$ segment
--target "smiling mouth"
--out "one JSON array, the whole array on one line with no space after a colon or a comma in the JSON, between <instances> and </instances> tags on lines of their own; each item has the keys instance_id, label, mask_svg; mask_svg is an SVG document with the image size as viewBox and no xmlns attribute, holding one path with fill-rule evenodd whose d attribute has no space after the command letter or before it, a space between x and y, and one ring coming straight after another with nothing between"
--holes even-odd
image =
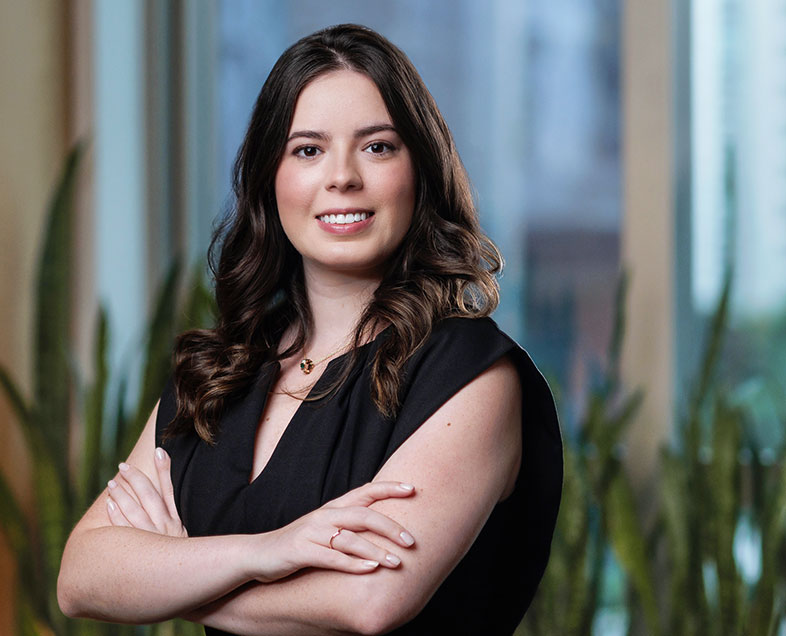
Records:
<instances>
[{"instance_id":1,"label":"smiling mouth","mask_svg":"<svg viewBox=\"0 0 786 636\"><path fill-rule=\"evenodd\" d=\"M317 219L325 223L333 225L348 225L364 221L373 216L374 212L363 211L362 212L330 214L326 214L318 216Z\"/></svg>"}]
</instances>

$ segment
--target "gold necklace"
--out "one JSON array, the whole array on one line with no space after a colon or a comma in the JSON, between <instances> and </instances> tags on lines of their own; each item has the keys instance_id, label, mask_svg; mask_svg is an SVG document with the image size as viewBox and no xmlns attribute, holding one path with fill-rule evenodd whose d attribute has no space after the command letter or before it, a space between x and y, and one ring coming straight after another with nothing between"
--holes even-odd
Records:
<instances>
[{"instance_id":1,"label":"gold necklace","mask_svg":"<svg viewBox=\"0 0 786 636\"><path fill-rule=\"evenodd\" d=\"M310 374L316 366L336 355L346 347L346 343L342 344L343 345L326 356L314 362L310 357L304 357L299 364L300 370L306 375Z\"/></svg>"}]
</instances>

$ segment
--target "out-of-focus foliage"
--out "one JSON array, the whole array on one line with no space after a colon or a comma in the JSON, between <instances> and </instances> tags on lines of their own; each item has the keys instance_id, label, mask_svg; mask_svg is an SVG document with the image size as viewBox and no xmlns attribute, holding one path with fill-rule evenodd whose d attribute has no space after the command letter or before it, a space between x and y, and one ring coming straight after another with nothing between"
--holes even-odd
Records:
<instances>
[{"instance_id":1,"label":"out-of-focus foliage","mask_svg":"<svg viewBox=\"0 0 786 636\"><path fill-rule=\"evenodd\" d=\"M16 557L18 577L16 608L17 633L24 636L63 635L200 634L202 628L179 620L150 627L125 626L65 618L56 601L56 583L63 547L71 529L114 474L118 462L125 458L142 428L170 371L171 345L174 335L182 330L211 323L215 307L199 273L194 275L186 293L179 293L182 267L173 264L161 289L142 342L143 359L139 396L134 405L124 403L129 373L123 372L112 378L107 363L111 337L106 312L100 309L94 336L92 382L83 385L73 364L68 334L71 305L69 286L71 260L74 188L83 147L79 144L70 154L48 210L46 230L39 259L36 293L33 394L27 398L8 369L0 367L0 384L25 438L33 473L33 516L26 516L4 476L0 473L0 526ZM74 408L81 415L82 435L77 438L69 435L69 415ZM78 466L69 465L69 446L80 442Z\"/></svg>"},{"instance_id":2,"label":"out-of-focus foliage","mask_svg":"<svg viewBox=\"0 0 786 636\"><path fill-rule=\"evenodd\" d=\"M777 448L762 442L762 404L778 402L766 391L769 381L718 373L728 323L731 276L727 278L722 295L709 327L704 351L684 414L680 417L672 444L663 449L657 477L659 498L654 520L645 525L641 511L645 508L628 485L620 459L626 427L635 418L642 393L626 396L620 387L618 368L620 344L624 330L624 278L617 299L617 318L604 381L591 391L578 439L566 439L563 499L549 565L533 605L517 631L517 636L592 634L602 607L602 581L620 569L626 590L616 611L627 623L627 633L682 636L740 634L754 636L775 634L786 617L786 570L783 565L786 530L786 459L782 441ZM784 425L779 410L770 408L768 426L778 430Z\"/></svg>"},{"instance_id":3,"label":"out-of-focus foliage","mask_svg":"<svg viewBox=\"0 0 786 636\"><path fill-rule=\"evenodd\" d=\"M613 551L630 574L631 589L636 591L653 634L658 634L656 594L647 547L636 509L634 494L624 472L620 451L621 438L638 411L644 394L638 390L629 395L622 395L619 369L621 345L624 332L624 309L627 281L623 276L618 285L615 323L608 356L608 364L599 383L590 390L586 410L576 438L565 438L565 477L562 501L549 564L535 599L517 632L517 636L547 634L590 634L600 601L609 548Z\"/></svg>"}]
</instances>

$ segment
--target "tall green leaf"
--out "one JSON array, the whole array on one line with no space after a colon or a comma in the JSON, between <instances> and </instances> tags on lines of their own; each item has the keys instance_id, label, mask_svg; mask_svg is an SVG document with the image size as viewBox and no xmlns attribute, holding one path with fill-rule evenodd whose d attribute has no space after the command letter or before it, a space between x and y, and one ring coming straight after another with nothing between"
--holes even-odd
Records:
<instances>
[{"instance_id":1,"label":"tall green leaf","mask_svg":"<svg viewBox=\"0 0 786 636\"><path fill-rule=\"evenodd\" d=\"M128 454L131 450L160 394L169 374L171 366L172 342L175 332L178 302L178 291L182 269L179 261L175 261L170 268L156 299L152 318L146 330L146 344L140 395L130 428L124 432L124 439L122 445L123 453Z\"/></svg>"},{"instance_id":2,"label":"tall green leaf","mask_svg":"<svg viewBox=\"0 0 786 636\"><path fill-rule=\"evenodd\" d=\"M31 420L31 413L22 394L6 369L0 365L0 385L3 389L15 415L19 422ZM25 433L30 427L25 427Z\"/></svg>"},{"instance_id":3,"label":"tall green leaf","mask_svg":"<svg viewBox=\"0 0 786 636\"><path fill-rule=\"evenodd\" d=\"M69 391L68 345L69 339L72 226L73 222L72 213L77 171L83 151L83 144L78 144L70 153L49 206L42 252L38 266L35 317L34 362L34 403L36 407L36 423L52 451L59 451L68 447L68 419L70 410ZM66 475L65 454L52 453L52 459L57 462L59 475Z\"/></svg>"},{"instance_id":4,"label":"tall green leaf","mask_svg":"<svg viewBox=\"0 0 786 636\"><path fill-rule=\"evenodd\" d=\"M632 489L620 470L616 472L610 483L605 504L610 542L613 547L619 561L629 576L643 608L649 634L655 636L661 632L660 622L652 567L638 516Z\"/></svg>"},{"instance_id":5,"label":"tall green leaf","mask_svg":"<svg viewBox=\"0 0 786 636\"><path fill-rule=\"evenodd\" d=\"M776 469L763 520L761 549L762 557L761 564L762 570L756 588L756 597L751 607L748 627L751 634L765 634L769 628L773 615L780 609L775 606L778 570L777 559L783 555L782 549L786 535L786 461L782 461Z\"/></svg>"},{"instance_id":6,"label":"tall green leaf","mask_svg":"<svg viewBox=\"0 0 786 636\"><path fill-rule=\"evenodd\" d=\"M714 513L711 517L712 527L711 535L713 554L718 574L718 621L719 625L733 633L738 633L741 628L742 581L737 569L734 554L734 538L738 521L740 506L740 475L738 457L741 440L739 421L740 416L737 411L728 407L720 396L716 402L713 432L712 462L710 468L711 479L709 493Z\"/></svg>"},{"instance_id":7,"label":"tall green leaf","mask_svg":"<svg viewBox=\"0 0 786 636\"><path fill-rule=\"evenodd\" d=\"M95 337L93 358L94 368L94 381L89 389L85 403L84 424L84 446L82 457L80 487L76 515L80 516L100 491L104 473L101 469L102 442L104 430L104 412L106 401L109 370L108 365L109 330L107 311L102 306L99 310Z\"/></svg>"}]
</instances>

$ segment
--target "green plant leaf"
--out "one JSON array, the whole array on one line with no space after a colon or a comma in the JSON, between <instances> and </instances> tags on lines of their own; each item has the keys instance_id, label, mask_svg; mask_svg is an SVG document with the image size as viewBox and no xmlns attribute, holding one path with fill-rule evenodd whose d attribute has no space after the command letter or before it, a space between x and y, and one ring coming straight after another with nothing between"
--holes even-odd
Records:
<instances>
[{"instance_id":1,"label":"green plant leaf","mask_svg":"<svg viewBox=\"0 0 786 636\"><path fill-rule=\"evenodd\" d=\"M769 494L767 508L763 518L761 551L762 555L761 565L762 570L755 592L755 598L750 609L747 633L762 634L768 630L774 612L781 610L775 607L776 588L778 584L777 575L778 571L776 555L783 554L777 549L783 545L786 533L786 462L782 459L781 463L773 468L775 478Z\"/></svg>"},{"instance_id":2,"label":"green plant leaf","mask_svg":"<svg viewBox=\"0 0 786 636\"><path fill-rule=\"evenodd\" d=\"M40 621L37 617L33 608L23 594L18 594L16 604L16 628L18 636L47 636L47 630L42 628Z\"/></svg>"},{"instance_id":3,"label":"green plant leaf","mask_svg":"<svg viewBox=\"0 0 786 636\"><path fill-rule=\"evenodd\" d=\"M100 491L104 474L101 468L101 457L104 426L104 412L106 400L109 370L108 365L109 333L108 315L105 308L101 307L98 314L97 325L94 340L94 368L95 378L88 392L85 402L84 429L84 448L82 456L80 488L78 500L79 504L76 514L80 516Z\"/></svg>"},{"instance_id":4,"label":"green plant leaf","mask_svg":"<svg viewBox=\"0 0 786 636\"><path fill-rule=\"evenodd\" d=\"M720 298L716 309L713 314L700 365L698 375L691 394L688 410L688 434L690 438L691 446L699 447L701 433L700 429L701 411L710 396L710 391L725 340L727 329L733 276L730 269L725 275Z\"/></svg>"},{"instance_id":5,"label":"green plant leaf","mask_svg":"<svg viewBox=\"0 0 786 636\"><path fill-rule=\"evenodd\" d=\"M29 421L30 417L30 411L26 404L25 400L6 368L0 365L0 383L5 393L15 415L20 422Z\"/></svg>"},{"instance_id":6,"label":"green plant leaf","mask_svg":"<svg viewBox=\"0 0 786 636\"><path fill-rule=\"evenodd\" d=\"M615 292L613 328L607 355L608 361L608 369L607 378L608 391L610 395L619 383L622 346L626 329L626 302L629 285L629 275L627 270L623 269L618 280Z\"/></svg>"},{"instance_id":7,"label":"green plant leaf","mask_svg":"<svg viewBox=\"0 0 786 636\"><path fill-rule=\"evenodd\" d=\"M33 367L34 402L38 413L36 423L52 452L51 456L58 464L58 473L62 479L67 473L65 453L57 453L68 446L68 419L70 410L69 391L68 346L70 318L70 302L72 211L77 172L84 146L78 143L69 154L62 174L49 205L43 248L38 264Z\"/></svg>"},{"instance_id":8,"label":"green plant leaf","mask_svg":"<svg viewBox=\"0 0 786 636\"><path fill-rule=\"evenodd\" d=\"M685 633L681 626L684 619L682 615L686 609L684 603L688 583L689 553L688 509L690 505L688 501L689 494L685 472L686 468L684 462L670 451L664 449L662 456L661 512L668 560L666 569L668 580L665 586L670 593L671 620L668 633L677 634Z\"/></svg>"},{"instance_id":9,"label":"green plant leaf","mask_svg":"<svg viewBox=\"0 0 786 636\"><path fill-rule=\"evenodd\" d=\"M217 312L217 308L214 295L205 282L203 271L204 267L196 267L192 273L189 292L186 298L184 311L180 315L176 332L181 333L188 330L202 328L207 328L213 326Z\"/></svg>"},{"instance_id":10,"label":"green plant leaf","mask_svg":"<svg viewBox=\"0 0 786 636\"><path fill-rule=\"evenodd\" d=\"M739 492L739 467L738 458L741 439L739 419L739 413L727 406L722 396L716 400L715 415L712 428L713 436L713 447L709 495L712 500L712 542L718 577L718 590L719 624L732 633L739 633L741 626L742 581L737 569L734 554L734 538L740 513Z\"/></svg>"},{"instance_id":11,"label":"green plant leaf","mask_svg":"<svg viewBox=\"0 0 786 636\"><path fill-rule=\"evenodd\" d=\"M0 473L0 525L12 551L18 554L24 554L29 556L32 552L30 548L30 531L28 523L17 502L14 494L4 476Z\"/></svg>"},{"instance_id":12,"label":"green plant leaf","mask_svg":"<svg viewBox=\"0 0 786 636\"><path fill-rule=\"evenodd\" d=\"M38 592L45 601L47 609L47 620L56 628L65 622L56 600L56 582L65 543L70 527L71 516L65 494L66 488L56 463L49 458L38 457L33 465L33 482L36 499L36 510L38 517L38 531L40 535L42 564L44 577L41 583L41 588Z\"/></svg>"},{"instance_id":13,"label":"green plant leaf","mask_svg":"<svg viewBox=\"0 0 786 636\"><path fill-rule=\"evenodd\" d=\"M114 471L117 462L126 458L128 454L125 450L126 446L130 444L132 439L129 433L129 419L126 414L127 410L125 400L127 389L127 381L126 377L121 377L118 382L117 403L115 406L114 421L112 451L106 455L104 466L105 470L110 473Z\"/></svg>"},{"instance_id":14,"label":"green plant leaf","mask_svg":"<svg viewBox=\"0 0 786 636\"><path fill-rule=\"evenodd\" d=\"M606 504L607 521L609 537L617 558L630 577L633 587L636 591L643 610L649 633L655 636L661 632L654 581L644 536L638 520L638 515L632 490L621 470L616 472L609 486Z\"/></svg>"},{"instance_id":15,"label":"green plant leaf","mask_svg":"<svg viewBox=\"0 0 786 636\"><path fill-rule=\"evenodd\" d=\"M39 615L45 615L45 603L40 594L41 571L36 567L41 565L34 554L33 534L29 524L4 476L0 473L0 527L17 561L18 590L19 603L23 602L34 605Z\"/></svg>"},{"instance_id":16,"label":"green plant leaf","mask_svg":"<svg viewBox=\"0 0 786 636\"><path fill-rule=\"evenodd\" d=\"M176 323L178 290L181 273L181 264L176 260L170 268L156 301L152 319L146 330L145 340L146 344L140 395L135 413L129 427L124 433L122 452L127 455L141 432L157 400L170 372L173 339Z\"/></svg>"}]
</instances>

